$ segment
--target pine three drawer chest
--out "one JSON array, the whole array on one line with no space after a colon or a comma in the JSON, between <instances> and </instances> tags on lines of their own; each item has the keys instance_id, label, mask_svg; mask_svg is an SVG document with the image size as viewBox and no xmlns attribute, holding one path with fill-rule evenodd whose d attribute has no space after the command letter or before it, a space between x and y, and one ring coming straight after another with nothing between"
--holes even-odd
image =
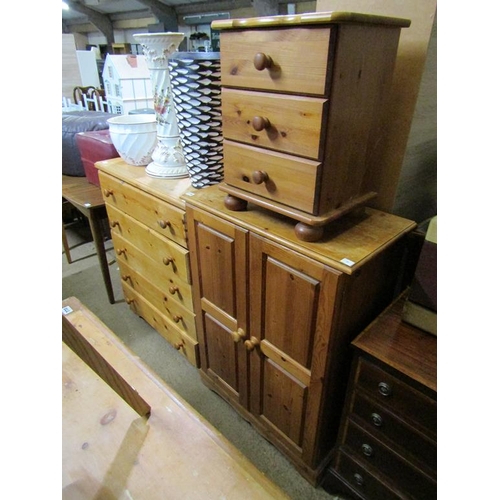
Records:
<instances>
[{"instance_id":1,"label":"pine three drawer chest","mask_svg":"<svg viewBox=\"0 0 500 500\"><path fill-rule=\"evenodd\" d=\"M389 94L401 29L410 25L410 20L362 14L339 12L326 12L299 15L262 18L220 20L212 22L212 29L220 30L223 135L224 139L224 181L220 187L227 193L226 207L237 211L244 210L249 201L296 220L296 236L305 241L316 241L321 238L325 225L373 199L377 194L368 189L365 182L370 173L368 162L372 150L381 139L380 117Z\"/></svg>"}]
</instances>

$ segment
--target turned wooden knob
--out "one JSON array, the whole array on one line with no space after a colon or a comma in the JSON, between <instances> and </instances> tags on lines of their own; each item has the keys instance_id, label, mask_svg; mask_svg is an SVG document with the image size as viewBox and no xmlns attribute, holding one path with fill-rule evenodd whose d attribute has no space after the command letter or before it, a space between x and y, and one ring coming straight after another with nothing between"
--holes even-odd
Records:
<instances>
[{"instance_id":1,"label":"turned wooden knob","mask_svg":"<svg viewBox=\"0 0 500 500\"><path fill-rule=\"evenodd\" d=\"M122 275L122 280L125 281L130 280L131 278L131 276L129 275L124 275L123 277Z\"/></svg>"},{"instance_id":2,"label":"turned wooden knob","mask_svg":"<svg viewBox=\"0 0 500 500\"><path fill-rule=\"evenodd\" d=\"M174 315L173 317L173 321L176 323L178 323L182 320L182 316L178 315Z\"/></svg>"},{"instance_id":3,"label":"turned wooden knob","mask_svg":"<svg viewBox=\"0 0 500 500\"><path fill-rule=\"evenodd\" d=\"M257 131L261 131L270 127L270 122L268 118L261 116L255 116L252 120L252 127Z\"/></svg>"},{"instance_id":4,"label":"turned wooden knob","mask_svg":"<svg viewBox=\"0 0 500 500\"><path fill-rule=\"evenodd\" d=\"M125 300L128 305L132 304L134 301L134 299L128 298L125 299Z\"/></svg>"},{"instance_id":5,"label":"turned wooden knob","mask_svg":"<svg viewBox=\"0 0 500 500\"><path fill-rule=\"evenodd\" d=\"M234 342L237 343L241 341L245 337L245 333L243 329L242 328L238 328L237 331L230 332Z\"/></svg>"},{"instance_id":6,"label":"turned wooden knob","mask_svg":"<svg viewBox=\"0 0 500 500\"><path fill-rule=\"evenodd\" d=\"M113 221L115 220L111 221L110 220L110 225L112 228L116 228L114 227L119 226L119 221Z\"/></svg>"},{"instance_id":7,"label":"turned wooden knob","mask_svg":"<svg viewBox=\"0 0 500 500\"><path fill-rule=\"evenodd\" d=\"M117 249L116 252L118 255L122 255L126 253L126 248L119 248L121 249Z\"/></svg>"},{"instance_id":8,"label":"turned wooden knob","mask_svg":"<svg viewBox=\"0 0 500 500\"><path fill-rule=\"evenodd\" d=\"M272 58L269 56L263 53L257 53L254 57L254 67L259 71L261 71L267 68L270 68L273 64Z\"/></svg>"},{"instance_id":9,"label":"turned wooden knob","mask_svg":"<svg viewBox=\"0 0 500 500\"><path fill-rule=\"evenodd\" d=\"M266 172L262 171L254 171L252 174L252 179L255 184L261 184L266 182L269 178L268 174Z\"/></svg>"},{"instance_id":10,"label":"turned wooden knob","mask_svg":"<svg viewBox=\"0 0 500 500\"><path fill-rule=\"evenodd\" d=\"M164 265L168 266L170 264L174 262L174 259L170 257L164 257L163 260Z\"/></svg>"},{"instance_id":11,"label":"turned wooden knob","mask_svg":"<svg viewBox=\"0 0 500 500\"><path fill-rule=\"evenodd\" d=\"M170 286L169 289L169 293L173 295L179 291L179 288L176 286Z\"/></svg>"},{"instance_id":12,"label":"turned wooden knob","mask_svg":"<svg viewBox=\"0 0 500 500\"><path fill-rule=\"evenodd\" d=\"M161 228L164 229L171 226L171 222L170 221L160 220L159 219L158 223Z\"/></svg>"},{"instance_id":13,"label":"turned wooden knob","mask_svg":"<svg viewBox=\"0 0 500 500\"><path fill-rule=\"evenodd\" d=\"M250 340L246 340L244 343L245 346L248 352L249 351L250 352L254 350L256 346L258 346L260 342L257 338L253 337L251 337Z\"/></svg>"},{"instance_id":14,"label":"turned wooden knob","mask_svg":"<svg viewBox=\"0 0 500 500\"><path fill-rule=\"evenodd\" d=\"M113 195L113 191L112 190L104 189L103 192L105 197L108 197Z\"/></svg>"},{"instance_id":15,"label":"turned wooden knob","mask_svg":"<svg viewBox=\"0 0 500 500\"><path fill-rule=\"evenodd\" d=\"M181 341L175 344L174 343L174 348L177 350L179 350L184 347L185 343L184 345L184 340L181 340Z\"/></svg>"}]
</instances>

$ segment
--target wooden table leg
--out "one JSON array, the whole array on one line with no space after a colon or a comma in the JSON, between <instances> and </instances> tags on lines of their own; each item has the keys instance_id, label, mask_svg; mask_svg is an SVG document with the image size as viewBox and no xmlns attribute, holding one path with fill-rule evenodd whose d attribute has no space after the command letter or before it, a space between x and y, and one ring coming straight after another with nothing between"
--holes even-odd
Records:
<instances>
[{"instance_id":1,"label":"wooden table leg","mask_svg":"<svg viewBox=\"0 0 500 500\"><path fill-rule=\"evenodd\" d=\"M66 233L64 225L64 220L62 223L62 241L65 255L66 255L67 260L68 264L71 264L72 262L69 245L68 242Z\"/></svg>"},{"instance_id":2,"label":"wooden table leg","mask_svg":"<svg viewBox=\"0 0 500 500\"><path fill-rule=\"evenodd\" d=\"M102 229L100 226L100 219L97 215L95 210L89 208L89 223L101 269L107 292L110 304L114 304L115 300L109 270L105 249Z\"/></svg>"}]
</instances>

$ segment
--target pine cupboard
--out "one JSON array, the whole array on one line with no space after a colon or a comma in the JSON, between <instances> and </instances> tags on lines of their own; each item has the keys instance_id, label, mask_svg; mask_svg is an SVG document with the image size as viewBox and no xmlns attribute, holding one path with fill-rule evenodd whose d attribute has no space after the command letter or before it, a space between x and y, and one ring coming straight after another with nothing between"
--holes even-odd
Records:
<instances>
[{"instance_id":1,"label":"pine cupboard","mask_svg":"<svg viewBox=\"0 0 500 500\"><path fill-rule=\"evenodd\" d=\"M289 458L303 476L316 485L331 455L341 412L349 367L349 342L393 299L405 251L405 235L416 226L413 222L371 209L363 209L344 218L318 243L299 242L294 234L294 221L252 205L247 211L235 213L224 206L224 193L215 185L196 192L189 191L184 194L193 282L193 299L200 351L200 372L204 383L223 397Z\"/></svg>"}]
</instances>

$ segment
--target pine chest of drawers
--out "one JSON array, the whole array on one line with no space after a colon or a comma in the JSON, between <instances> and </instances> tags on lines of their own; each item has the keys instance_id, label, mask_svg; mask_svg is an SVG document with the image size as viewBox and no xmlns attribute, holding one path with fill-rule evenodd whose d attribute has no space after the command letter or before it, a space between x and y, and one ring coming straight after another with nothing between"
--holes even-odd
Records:
<instances>
[{"instance_id":1,"label":"pine chest of drawers","mask_svg":"<svg viewBox=\"0 0 500 500\"><path fill-rule=\"evenodd\" d=\"M342 491L360 499L396 499L429 500L437 497L437 420L436 337L400 320L405 297L401 297L352 342L356 352L334 459L328 471L325 482L325 489L334 492Z\"/></svg>"},{"instance_id":2,"label":"pine chest of drawers","mask_svg":"<svg viewBox=\"0 0 500 500\"><path fill-rule=\"evenodd\" d=\"M367 202L377 195L365 189L366 161L381 134L377 121L390 87L401 28L409 26L409 20L341 12L259 18L221 20L212 22L212 29L220 30L223 135L224 139L224 181L220 188L227 193L226 208L234 210L244 210L248 201L297 220L295 231L298 238L307 241L316 241L322 237L325 225Z\"/></svg>"},{"instance_id":3,"label":"pine chest of drawers","mask_svg":"<svg viewBox=\"0 0 500 500\"><path fill-rule=\"evenodd\" d=\"M180 198L191 185L188 178L178 180L154 179L146 175L143 168L129 165L119 158L97 163L101 187L111 228L111 234L120 272L125 299L133 311L143 318L194 365L199 366L198 347L193 308L189 255L186 232L184 203Z\"/></svg>"}]
</instances>

